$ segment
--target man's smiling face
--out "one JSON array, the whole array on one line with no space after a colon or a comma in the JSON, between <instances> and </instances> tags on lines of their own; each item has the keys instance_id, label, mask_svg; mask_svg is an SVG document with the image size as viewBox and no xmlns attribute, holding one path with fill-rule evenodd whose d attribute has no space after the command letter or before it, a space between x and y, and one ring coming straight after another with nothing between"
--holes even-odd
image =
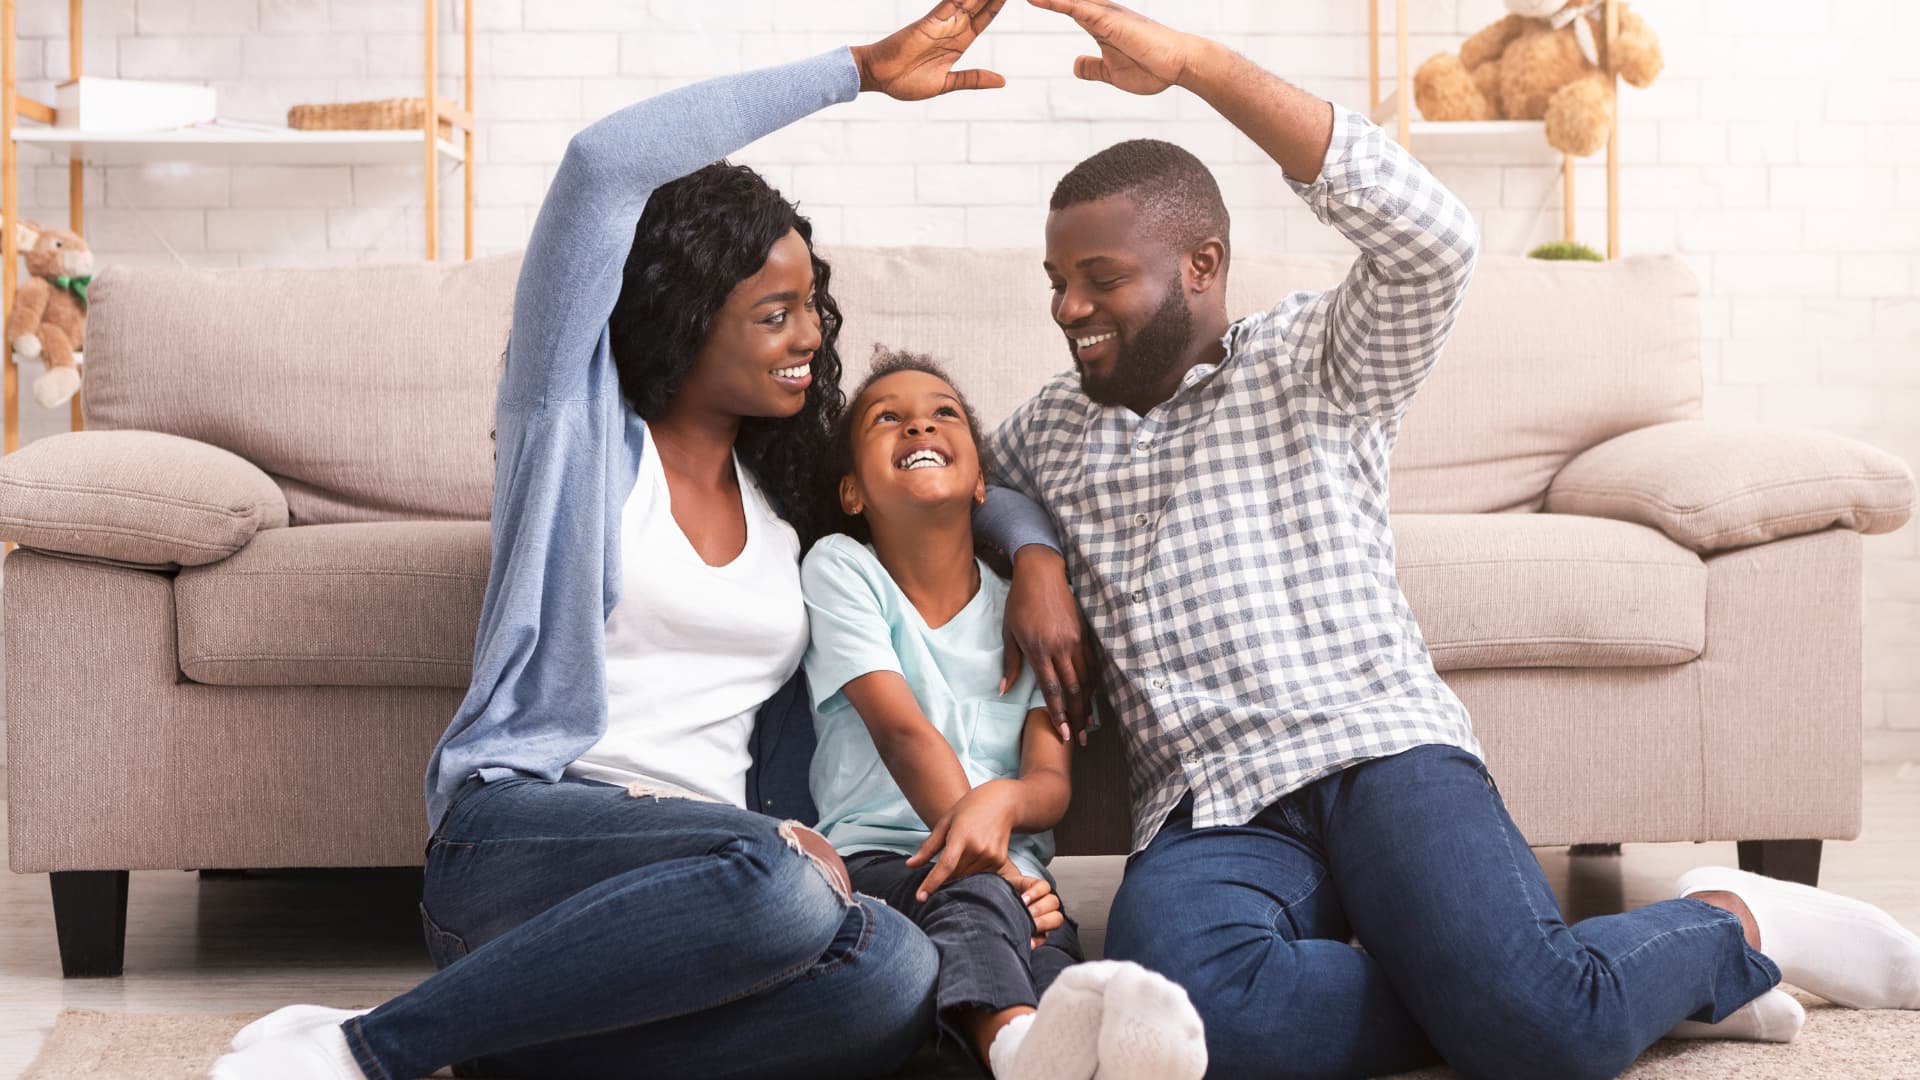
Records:
<instances>
[{"instance_id":1,"label":"man's smiling face","mask_svg":"<svg viewBox=\"0 0 1920 1080\"><path fill-rule=\"evenodd\" d=\"M1125 196L1112 196L1054 210L1047 220L1045 268L1051 287L1051 316L1064 332L1086 396L1102 405L1124 405L1143 413L1171 394L1192 343L1194 324L1181 269L1181 253L1143 229L1138 204Z\"/></svg>"}]
</instances>

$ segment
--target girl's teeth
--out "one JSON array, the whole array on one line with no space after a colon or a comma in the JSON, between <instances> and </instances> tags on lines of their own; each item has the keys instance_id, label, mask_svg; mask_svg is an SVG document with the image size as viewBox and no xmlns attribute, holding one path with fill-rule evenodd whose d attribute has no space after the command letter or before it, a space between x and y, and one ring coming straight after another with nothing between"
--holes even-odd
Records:
<instances>
[{"instance_id":1,"label":"girl's teeth","mask_svg":"<svg viewBox=\"0 0 1920 1080\"><path fill-rule=\"evenodd\" d=\"M810 365L801 365L794 367L776 370L774 374L778 377L793 379L801 378L808 374Z\"/></svg>"}]
</instances>

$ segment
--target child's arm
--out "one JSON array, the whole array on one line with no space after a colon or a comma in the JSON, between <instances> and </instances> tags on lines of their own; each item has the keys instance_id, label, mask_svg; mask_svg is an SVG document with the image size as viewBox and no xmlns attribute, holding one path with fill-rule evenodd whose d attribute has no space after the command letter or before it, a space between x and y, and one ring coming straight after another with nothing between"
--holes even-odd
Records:
<instances>
[{"instance_id":1,"label":"child's arm","mask_svg":"<svg viewBox=\"0 0 1920 1080\"><path fill-rule=\"evenodd\" d=\"M925 878L917 894L922 901L949 878L990 871L1024 882L1025 876L1009 859L1008 846L1013 832L1032 833L1050 829L1063 817L1070 799L1070 746L1053 733L1047 709L1038 707L1028 713L1022 735L1022 767L1019 779L994 779L964 794L933 826L929 836L906 864L919 867L938 854L942 857Z\"/></svg>"},{"instance_id":2,"label":"child's arm","mask_svg":"<svg viewBox=\"0 0 1920 1080\"><path fill-rule=\"evenodd\" d=\"M888 772L923 822L939 821L972 788L954 750L925 716L904 677L896 671L872 671L843 685L842 691L862 719Z\"/></svg>"}]
</instances>

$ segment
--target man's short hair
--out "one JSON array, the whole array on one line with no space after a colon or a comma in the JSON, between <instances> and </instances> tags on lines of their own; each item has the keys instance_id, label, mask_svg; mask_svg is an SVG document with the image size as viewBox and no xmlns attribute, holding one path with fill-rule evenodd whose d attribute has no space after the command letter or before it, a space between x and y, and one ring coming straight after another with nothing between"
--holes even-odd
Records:
<instances>
[{"instance_id":1,"label":"man's short hair","mask_svg":"<svg viewBox=\"0 0 1920 1080\"><path fill-rule=\"evenodd\" d=\"M1051 212L1114 196L1126 196L1138 206L1148 233L1186 252L1212 236L1229 245L1230 217L1213 174L1197 157L1180 147L1160 140L1138 139L1116 144L1079 163L1058 182L1050 199Z\"/></svg>"}]
</instances>

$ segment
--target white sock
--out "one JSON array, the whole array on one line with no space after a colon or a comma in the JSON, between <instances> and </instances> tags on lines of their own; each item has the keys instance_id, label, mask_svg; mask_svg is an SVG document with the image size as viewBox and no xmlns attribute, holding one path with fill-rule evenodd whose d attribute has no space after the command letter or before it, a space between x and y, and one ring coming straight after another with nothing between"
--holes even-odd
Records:
<instances>
[{"instance_id":1,"label":"white sock","mask_svg":"<svg viewBox=\"0 0 1920 1080\"><path fill-rule=\"evenodd\" d=\"M1794 1041L1806 1022L1806 1012L1797 999L1777 988L1770 990L1717 1023L1682 1021L1664 1037L1678 1039L1725 1039L1783 1043Z\"/></svg>"},{"instance_id":2,"label":"white sock","mask_svg":"<svg viewBox=\"0 0 1920 1080\"><path fill-rule=\"evenodd\" d=\"M1134 964L1126 964L1106 985L1104 1012L1099 1039L1099 1080L1201 1080L1208 1062L1202 1022L1183 988L1160 975Z\"/></svg>"},{"instance_id":3,"label":"white sock","mask_svg":"<svg viewBox=\"0 0 1920 1080\"><path fill-rule=\"evenodd\" d=\"M210 1080L367 1080L350 1052L344 1033L337 1024L320 1021L299 1026L260 1038L245 1049L226 1054L217 1061L209 1074Z\"/></svg>"},{"instance_id":4,"label":"white sock","mask_svg":"<svg viewBox=\"0 0 1920 1080\"><path fill-rule=\"evenodd\" d=\"M1752 914L1760 933L1760 950L1780 968L1784 980L1836 1004L1854 1008L1920 1009L1920 938L1874 905L1819 889L1723 867L1700 867L1681 876L1678 887L1680 896L1709 891L1725 891L1740 897Z\"/></svg>"},{"instance_id":5,"label":"white sock","mask_svg":"<svg viewBox=\"0 0 1920 1080\"><path fill-rule=\"evenodd\" d=\"M1122 966L1119 962L1105 961L1073 965L1062 972L1042 997L1008 1070L995 1065L996 1080L1091 1080L1099 1066L1098 1047L1106 986Z\"/></svg>"},{"instance_id":6,"label":"white sock","mask_svg":"<svg viewBox=\"0 0 1920 1080\"><path fill-rule=\"evenodd\" d=\"M996 1035L988 1049L988 1061L990 1070L995 1077L1007 1077L1012 1075L1012 1068L1026 1034L1033 1022L1034 1012L1012 1018Z\"/></svg>"},{"instance_id":7,"label":"white sock","mask_svg":"<svg viewBox=\"0 0 1920 1080\"><path fill-rule=\"evenodd\" d=\"M336 1026L353 1017L367 1014L371 1009L343 1009L313 1005L291 1005L279 1009L248 1024L239 1031L231 1042L231 1050L243 1050L265 1038L317 1023L328 1022Z\"/></svg>"}]
</instances>

